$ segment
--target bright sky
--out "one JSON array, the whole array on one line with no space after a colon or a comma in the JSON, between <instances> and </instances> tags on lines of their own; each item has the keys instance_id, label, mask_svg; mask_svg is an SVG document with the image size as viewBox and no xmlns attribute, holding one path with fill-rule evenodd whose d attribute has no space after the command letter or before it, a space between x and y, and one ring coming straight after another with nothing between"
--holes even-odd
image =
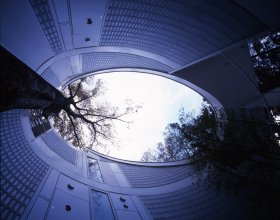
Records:
<instances>
[{"instance_id":1,"label":"bright sky","mask_svg":"<svg viewBox=\"0 0 280 220\"><path fill-rule=\"evenodd\" d=\"M163 140L163 133L167 124L178 121L179 110L182 106L185 110L185 112L194 111L199 111L202 101L202 97L191 89L181 84L166 78L150 74L130 72L117 72L113 73L107 73L94 76L97 79L102 79L105 84L105 87L108 89L102 98L107 101L113 106L125 107L126 100L131 99L134 104L142 104L143 108L139 110L136 114L130 115L127 119L134 121L127 129L127 124L119 122L115 124L115 126L117 133L117 137L120 141L120 149L112 148L111 147L109 156L128 160L139 161L141 158L143 153L150 148L156 148L157 144Z\"/></svg>"}]
</instances>

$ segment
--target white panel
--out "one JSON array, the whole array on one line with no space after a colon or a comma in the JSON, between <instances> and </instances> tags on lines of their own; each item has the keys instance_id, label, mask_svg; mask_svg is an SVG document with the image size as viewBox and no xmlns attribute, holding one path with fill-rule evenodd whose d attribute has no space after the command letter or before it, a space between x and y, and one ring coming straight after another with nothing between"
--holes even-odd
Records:
<instances>
[{"instance_id":1,"label":"white panel","mask_svg":"<svg viewBox=\"0 0 280 220\"><path fill-rule=\"evenodd\" d=\"M128 181L122 172L117 164L113 163L109 163L109 165L120 187L130 187L130 185Z\"/></svg>"},{"instance_id":2,"label":"white panel","mask_svg":"<svg viewBox=\"0 0 280 220\"><path fill-rule=\"evenodd\" d=\"M250 79L250 77L240 68L242 67L236 65L223 55L218 55L209 59L196 64L174 73L173 74L186 80L192 83L205 90L211 94L219 100L225 108L233 108L243 106L252 100L258 99L260 97L260 93L255 85ZM263 107L264 103L260 103L256 106ZM244 52L243 50L239 50L239 52Z\"/></svg>"},{"instance_id":3,"label":"white panel","mask_svg":"<svg viewBox=\"0 0 280 220\"><path fill-rule=\"evenodd\" d=\"M58 188L72 195L87 201L89 201L89 195L88 186L87 186L72 179L64 175L60 175L60 177L57 184L57 188Z\"/></svg>"},{"instance_id":4,"label":"white panel","mask_svg":"<svg viewBox=\"0 0 280 220\"><path fill-rule=\"evenodd\" d=\"M131 199L128 195L116 194L110 193L111 200L113 205L115 209L122 210L128 211L127 210L133 211L137 211L137 210Z\"/></svg>"},{"instance_id":5,"label":"white panel","mask_svg":"<svg viewBox=\"0 0 280 220\"><path fill-rule=\"evenodd\" d=\"M114 173L115 175L115 177L120 187L131 187L129 183L125 177L122 173Z\"/></svg>"},{"instance_id":6,"label":"white panel","mask_svg":"<svg viewBox=\"0 0 280 220\"><path fill-rule=\"evenodd\" d=\"M88 0L80 0L82 1L71 0L70 2L72 19L73 29L74 34L80 34L95 33L100 32L100 30L102 23L105 9L106 5L106 1L104 0L94 0L96 1ZM89 18L91 18L93 22L92 24L87 24L85 20Z\"/></svg>"},{"instance_id":7,"label":"white panel","mask_svg":"<svg viewBox=\"0 0 280 220\"><path fill-rule=\"evenodd\" d=\"M112 186L118 186L118 183L115 177L115 176L109 166L107 162L99 161L99 166L105 183Z\"/></svg>"},{"instance_id":8,"label":"white panel","mask_svg":"<svg viewBox=\"0 0 280 220\"><path fill-rule=\"evenodd\" d=\"M55 7L56 13L60 24L61 23L68 22L69 20L69 15L68 11L67 0L56 0L54 1L53 2Z\"/></svg>"},{"instance_id":9,"label":"white panel","mask_svg":"<svg viewBox=\"0 0 280 220\"><path fill-rule=\"evenodd\" d=\"M60 60L52 65L51 68L55 73L56 75L62 83L67 77L68 77L72 75L72 70L70 62L70 60L67 56L66 58Z\"/></svg>"},{"instance_id":10,"label":"white panel","mask_svg":"<svg viewBox=\"0 0 280 220\"><path fill-rule=\"evenodd\" d=\"M251 82L255 84L255 86L258 86L257 77L256 79L255 71L252 60L251 56L249 54L249 49L246 41L243 44L236 47L227 51L223 52L223 55L232 63L238 68L242 71L250 78Z\"/></svg>"},{"instance_id":11,"label":"white panel","mask_svg":"<svg viewBox=\"0 0 280 220\"><path fill-rule=\"evenodd\" d=\"M99 38L98 34L94 33L90 33L90 34L73 35L73 41L75 48L87 47L98 46L99 42ZM89 41L86 40L89 39Z\"/></svg>"},{"instance_id":12,"label":"white panel","mask_svg":"<svg viewBox=\"0 0 280 220\"><path fill-rule=\"evenodd\" d=\"M74 44L75 48L90 46L97 46L99 41L101 28L102 26L103 18L106 6L106 0L94 0L96 1L84 0L80 1L72 0L70 3L72 20L73 32L73 36ZM92 19L92 24L87 24L87 19ZM85 39L90 37L90 41L86 42Z\"/></svg>"},{"instance_id":13,"label":"white panel","mask_svg":"<svg viewBox=\"0 0 280 220\"><path fill-rule=\"evenodd\" d=\"M74 55L76 56L71 56L70 59L72 69L73 73L74 74L78 74L82 73L82 68L81 59L80 55Z\"/></svg>"},{"instance_id":14,"label":"white panel","mask_svg":"<svg viewBox=\"0 0 280 220\"><path fill-rule=\"evenodd\" d=\"M64 43L66 50L70 50L74 48L73 47L72 37L70 24L61 24L60 27Z\"/></svg>"},{"instance_id":15,"label":"white panel","mask_svg":"<svg viewBox=\"0 0 280 220\"><path fill-rule=\"evenodd\" d=\"M51 173L50 173L48 178L44 185L43 189L41 190L40 195L48 199L51 199L54 189L56 185L57 180L59 176L59 172L55 170L52 170Z\"/></svg>"},{"instance_id":16,"label":"white panel","mask_svg":"<svg viewBox=\"0 0 280 220\"><path fill-rule=\"evenodd\" d=\"M29 215L27 219L30 220L35 220L44 219L49 203L48 201L40 197L38 197Z\"/></svg>"},{"instance_id":17,"label":"white panel","mask_svg":"<svg viewBox=\"0 0 280 220\"><path fill-rule=\"evenodd\" d=\"M113 172L121 172L121 171L118 165L114 163L109 163L109 165L111 168Z\"/></svg>"},{"instance_id":18,"label":"white panel","mask_svg":"<svg viewBox=\"0 0 280 220\"><path fill-rule=\"evenodd\" d=\"M115 211L117 212L118 219L123 220L132 220L130 219L137 220L141 220L141 219L137 212L131 211L119 210Z\"/></svg>"},{"instance_id":19,"label":"white panel","mask_svg":"<svg viewBox=\"0 0 280 220\"><path fill-rule=\"evenodd\" d=\"M58 189L57 189L54 196L51 206L49 210L47 219L50 220L58 219L59 220L79 220L77 219L85 220L89 220L90 218L89 202L87 202L71 195Z\"/></svg>"},{"instance_id":20,"label":"white panel","mask_svg":"<svg viewBox=\"0 0 280 220\"><path fill-rule=\"evenodd\" d=\"M2 45L9 50L21 60L33 69L35 70L44 62L54 55L51 48L39 23L31 7L27 1L9 0L11 1L1 1L1 20L1 30L0 35L1 45Z\"/></svg>"}]
</instances>

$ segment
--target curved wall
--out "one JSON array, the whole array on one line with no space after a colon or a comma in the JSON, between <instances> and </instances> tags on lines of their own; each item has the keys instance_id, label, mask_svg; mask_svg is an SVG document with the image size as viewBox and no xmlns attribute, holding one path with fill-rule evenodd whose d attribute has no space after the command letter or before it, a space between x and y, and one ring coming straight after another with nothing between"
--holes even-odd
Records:
<instances>
[{"instance_id":1,"label":"curved wall","mask_svg":"<svg viewBox=\"0 0 280 220\"><path fill-rule=\"evenodd\" d=\"M243 1L214 1L210 0L184 1L152 1L85 0L82 4L78 1L66 0L57 1L35 0L1 1L1 44L57 88L74 78L88 73L118 68L143 69L161 72L182 78L211 95L226 108L238 108L242 107L263 109L267 104L257 89L257 85L247 48L247 40L258 34L262 34L279 27L279 1L255 1L253 5ZM97 214L117 219L164 219L205 218L210 219L263 218L256 209L252 210L248 201L209 191L192 184L192 171L186 162L177 162L165 164L146 164L117 160L90 152L82 152L70 146L52 130L35 138L32 132L27 113L21 110L14 110L1 114L1 219L98 219Z\"/></svg>"},{"instance_id":2,"label":"curved wall","mask_svg":"<svg viewBox=\"0 0 280 220\"><path fill-rule=\"evenodd\" d=\"M37 191L42 184L50 166L39 158L31 149L24 135L20 118L20 110L14 110L1 114L1 128L0 132L1 142L1 149L0 147L1 155L1 219L18 219L23 213L28 205L36 195Z\"/></svg>"},{"instance_id":3,"label":"curved wall","mask_svg":"<svg viewBox=\"0 0 280 220\"><path fill-rule=\"evenodd\" d=\"M91 152L84 152L74 149L58 136L55 131L51 130L34 139L26 113L22 110L14 110L1 114L1 135L1 216L5 219L55 219L59 218L76 219L90 219L95 215L93 194L97 192L108 198L109 205L115 219L173 219L178 217L187 216L191 218L198 218L207 216L209 218L222 218L234 212L243 216L247 213L240 209L249 205L241 200L218 193L208 191L204 188L193 185L192 180L193 172L185 161L155 164L131 162L113 159L95 154ZM89 165L89 158L95 159L98 165L91 169ZM99 169L102 178L100 179L95 171ZM70 206L71 210L67 211L65 206Z\"/></svg>"}]
</instances>

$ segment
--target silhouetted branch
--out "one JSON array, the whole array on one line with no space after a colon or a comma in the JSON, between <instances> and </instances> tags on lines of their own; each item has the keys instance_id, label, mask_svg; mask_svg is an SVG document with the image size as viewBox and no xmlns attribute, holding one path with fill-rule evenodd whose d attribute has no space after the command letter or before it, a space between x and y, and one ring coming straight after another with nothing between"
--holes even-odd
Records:
<instances>
[{"instance_id":1,"label":"silhouetted branch","mask_svg":"<svg viewBox=\"0 0 280 220\"><path fill-rule=\"evenodd\" d=\"M82 81L81 80L78 84L77 88L73 96L73 99L77 94L77 93L79 90L81 86Z\"/></svg>"},{"instance_id":2,"label":"silhouetted branch","mask_svg":"<svg viewBox=\"0 0 280 220\"><path fill-rule=\"evenodd\" d=\"M78 142L79 145L80 143L80 139L77 133L75 124L74 123L72 119L70 114L66 111L68 117L73 128L74 133L75 137Z\"/></svg>"}]
</instances>

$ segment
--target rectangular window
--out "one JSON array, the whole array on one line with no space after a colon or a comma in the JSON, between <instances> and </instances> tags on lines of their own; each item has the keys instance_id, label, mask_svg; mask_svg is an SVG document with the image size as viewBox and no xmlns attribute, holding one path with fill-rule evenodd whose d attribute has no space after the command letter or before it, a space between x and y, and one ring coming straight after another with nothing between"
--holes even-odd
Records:
<instances>
[{"instance_id":1,"label":"rectangular window","mask_svg":"<svg viewBox=\"0 0 280 220\"><path fill-rule=\"evenodd\" d=\"M35 137L36 137L44 133L50 129L51 129L51 126L48 120L42 116L42 110L36 110L30 109L29 112L29 119L31 126L31 128Z\"/></svg>"},{"instance_id":2,"label":"rectangular window","mask_svg":"<svg viewBox=\"0 0 280 220\"><path fill-rule=\"evenodd\" d=\"M90 179L100 182L104 182L102 176L98 163L98 161L97 160L92 158L88 158L88 175Z\"/></svg>"},{"instance_id":3,"label":"rectangular window","mask_svg":"<svg viewBox=\"0 0 280 220\"><path fill-rule=\"evenodd\" d=\"M92 201L93 211L92 218L93 220L98 219L114 220L115 219L114 216L108 195L105 193L94 190L92 190Z\"/></svg>"},{"instance_id":4,"label":"rectangular window","mask_svg":"<svg viewBox=\"0 0 280 220\"><path fill-rule=\"evenodd\" d=\"M255 73L259 84L259 88L261 92L266 92L272 89L279 87L280 83L280 33L279 31L269 34L267 36L255 39L248 43L250 55L251 55L253 63L255 69Z\"/></svg>"}]
</instances>

